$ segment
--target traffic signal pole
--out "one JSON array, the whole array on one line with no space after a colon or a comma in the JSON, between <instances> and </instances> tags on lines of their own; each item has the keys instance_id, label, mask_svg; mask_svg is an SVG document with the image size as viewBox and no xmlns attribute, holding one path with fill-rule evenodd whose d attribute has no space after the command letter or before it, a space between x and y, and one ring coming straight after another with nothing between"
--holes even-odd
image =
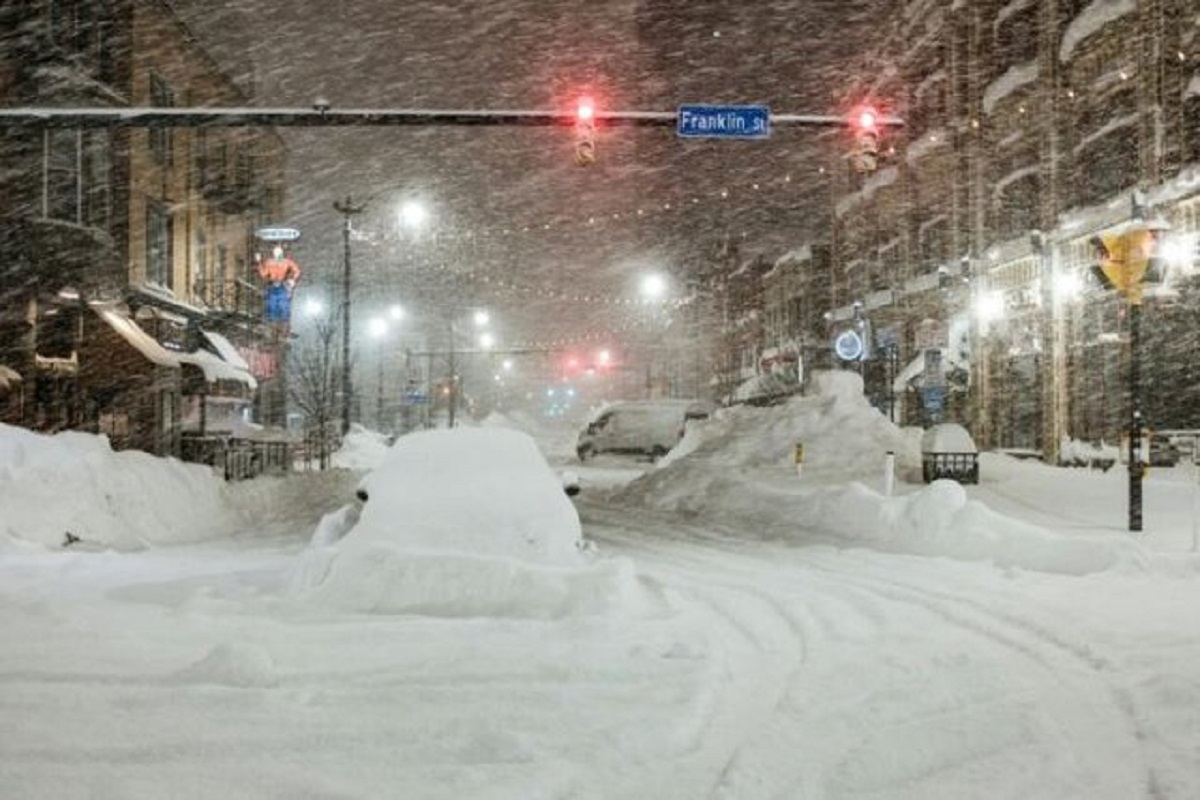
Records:
<instances>
[{"instance_id":1,"label":"traffic signal pole","mask_svg":"<svg viewBox=\"0 0 1200 800\"><path fill-rule=\"evenodd\" d=\"M197 108L127 107L62 108L18 107L0 109L0 127L78 128L226 127L352 127L399 126L574 126L578 118L576 110L448 110L422 109L339 109L317 106L313 108L264 108L204 107ZM678 111L606 111L595 109L589 114L598 126L676 127ZM855 124L853 119L837 115L770 114L771 126L846 127ZM893 116L879 116L875 124L882 127L903 126L903 120Z\"/></svg>"},{"instance_id":2,"label":"traffic signal pole","mask_svg":"<svg viewBox=\"0 0 1200 800\"><path fill-rule=\"evenodd\" d=\"M1132 532L1139 532L1143 530L1143 500L1142 483L1145 470L1142 451L1143 420L1141 406L1140 365L1141 302L1132 302L1129 307L1130 341L1130 362L1129 366L1130 384L1129 471L1129 512L1128 529ZM1150 453L1145 453L1147 460Z\"/></svg>"}]
</instances>

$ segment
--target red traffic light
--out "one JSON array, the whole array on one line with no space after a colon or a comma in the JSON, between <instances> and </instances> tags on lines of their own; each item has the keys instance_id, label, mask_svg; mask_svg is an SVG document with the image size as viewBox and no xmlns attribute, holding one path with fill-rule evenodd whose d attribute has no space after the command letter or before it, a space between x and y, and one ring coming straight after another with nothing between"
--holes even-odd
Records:
<instances>
[{"instance_id":1,"label":"red traffic light","mask_svg":"<svg viewBox=\"0 0 1200 800\"><path fill-rule=\"evenodd\" d=\"M576 113L577 119L581 122L591 122L594 118L595 110L593 100L589 97L584 97L579 100Z\"/></svg>"},{"instance_id":2,"label":"red traffic light","mask_svg":"<svg viewBox=\"0 0 1200 800\"><path fill-rule=\"evenodd\" d=\"M857 121L860 129L872 131L875 130L878 124L878 116L874 109L868 108L858 111Z\"/></svg>"}]
</instances>

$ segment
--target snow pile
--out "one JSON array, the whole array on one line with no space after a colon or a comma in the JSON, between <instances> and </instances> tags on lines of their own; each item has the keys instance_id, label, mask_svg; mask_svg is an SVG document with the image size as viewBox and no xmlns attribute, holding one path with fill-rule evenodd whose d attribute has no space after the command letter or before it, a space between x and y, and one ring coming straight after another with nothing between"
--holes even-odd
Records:
<instances>
[{"instance_id":1,"label":"snow pile","mask_svg":"<svg viewBox=\"0 0 1200 800\"><path fill-rule=\"evenodd\" d=\"M361 425L353 423L340 448L332 456L331 462L334 467L353 470L368 471L375 468L383 459L389 448L388 437L381 433L369 430Z\"/></svg>"},{"instance_id":2,"label":"snow pile","mask_svg":"<svg viewBox=\"0 0 1200 800\"><path fill-rule=\"evenodd\" d=\"M621 560L590 566L584 554L578 514L529 435L503 428L461 428L414 433L399 440L379 468L361 483L368 497L356 521L354 508L326 516L314 537L314 547L303 556L296 587L315 601L341 609L379 613L413 613L444 616L508 616L549 618L640 606L645 599L630 566Z\"/></svg>"},{"instance_id":3,"label":"snow pile","mask_svg":"<svg viewBox=\"0 0 1200 800\"><path fill-rule=\"evenodd\" d=\"M885 451L895 451L898 475L912 482L919 480L919 431L902 431L869 406L861 394L861 379L854 373L826 373L815 376L816 394L770 409L732 409L691 430L663 467L630 484L614 498L621 503L696 516L741 535L852 547L863 546L886 551L991 563L1075 575L1143 562L1142 549L1126 539L1057 535L1037 526L1010 519L969 498L959 484L942 480L902 497L887 497L867 487L866 482L881 485ZM792 444L797 440L804 444L803 476L798 480L791 468Z\"/></svg>"},{"instance_id":4,"label":"snow pile","mask_svg":"<svg viewBox=\"0 0 1200 800\"><path fill-rule=\"evenodd\" d=\"M152 544L200 540L233 529L239 521L227 501L224 484L206 467L156 457L137 451L113 452L105 436L70 432L48 436L0 423L0 534L53 547L63 546L69 533L83 548L110 547L121 550L137 549Z\"/></svg>"},{"instance_id":5,"label":"snow pile","mask_svg":"<svg viewBox=\"0 0 1200 800\"><path fill-rule=\"evenodd\" d=\"M863 395L862 378L855 373L839 371L815 373L812 393L770 408L736 407L723 410L707 420L689 424L682 442L660 462L662 467L630 485L624 494L629 499L660 497L665 489L711 474L743 474L749 469L792 469L796 443L803 446L804 482L825 484L870 479L880 474L887 451L895 452L900 475L917 479L920 475L920 430L901 430L870 405Z\"/></svg>"},{"instance_id":6,"label":"snow pile","mask_svg":"<svg viewBox=\"0 0 1200 800\"><path fill-rule=\"evenodd\" d=\"M533 437L542 453L549 459L561 460L574 459L577 439L580 431L587 421L585 412L575 411L564 417L549 418L539 414L514 409L504 412L493 412L482 420L481 426L487 428L505 428L520 431Z\"/></svg>"}]
</instances>

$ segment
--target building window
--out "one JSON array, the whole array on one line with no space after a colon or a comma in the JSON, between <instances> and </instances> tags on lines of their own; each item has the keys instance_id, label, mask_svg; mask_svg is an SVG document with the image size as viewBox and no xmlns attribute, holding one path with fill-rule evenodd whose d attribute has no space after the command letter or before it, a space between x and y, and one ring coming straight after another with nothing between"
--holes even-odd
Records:
<instances>
[{"instance_id":1,"label":"building window","mask_svg":"<svg viewBox=\"0 0 1200 800\"><path fill-rule=\"evenodd\" d=\"M1103 135L1077 148L1076 157L1079 179L1076 183L1079 195L1078 202L1082 205L1093 205L1104 201L1137 183L1139 176L1139 138L1135 125L1129 124L1108 131Z\"/></svg>"},{"instance_id":2,"label":"building window","mask_svg":"<svg viewBox=\"0 0 1200 800\"><path fill-rule=\"evenodd\" d=\"M156 127L149 130L149 144L152 155L159 164L168 165L172 162L172 128ZM150 76L150 101L152 107L168 108L174 106L174 93L163 77L157 73L152 72Z\"/></svg>"},{"instance_id":3,"label":"building window","mask_svg":"<svg viewBox=\"0 0 1200 800\"><path fill-rule=\"evenodd\" d=\"M1011 238L1023 235L1038 227L1041 180L1034 167L1014 175L1009 182L998 188L996 199L996 230L1001 238Z\"/></svg>"},{"instance_id":4,"label":"building window","mask_svg":"<svg viewBox=\"0 0 1200 800\"><path fill-rule=\"evenodd\" d=\"M1037 57L1039 48L1039 34L1038 17L1040 10L1039 4L1033 4L1023 10L1014 13L997 23L995 34L996 51L1003 64L1021 64L1030 62Z\"/></svg>"},{"instance_id":5,"label":"building window","mask_svg":"<svg viewBox=\"0 0 1200 800\"><path fill-rule=\"evenodd\" d=\"M81 194L84 203L83 214L83 222L93 227L107 228L111 221L112 194L111 179L112 166L111 159L111 134L107 131L90 131L86 136L82 152L83 184Z\"/></svg>"},{"instance_id":6,"label":"building window","mask_svg":"<svg viewBox=\"0 0 1200 800\"><path fill-rule=\"evenodd\" d=\"M173 290L172 250L173 230L173 222L168 208L163 204L150 199L147 204L146 229L146 275L147 281Z\"/></svg>"},{"instance_id":7,"label":"building window","mask_svg":"<svg viewBox=\"0 0 1200 800\"><path fill-rule=\"evenodd\" d=\"M76 130L48 130L45 135L45 177L43 203L43 215L48 218L76 223L80 222L80 132Z\"/></svg>"},{"instance_id":8,"label":"building window","mask_svg":"<svg viewBox=\"0 0 1200 800\"><path fill-rule=\"evenodd\" d=\"M211 303L212 297L212 276L209 268L208 245L206 232L202 228L197 230L195 235L194 256L195 272L193 292L196 297L206 303Z\"/></svg>"}]
</instances>

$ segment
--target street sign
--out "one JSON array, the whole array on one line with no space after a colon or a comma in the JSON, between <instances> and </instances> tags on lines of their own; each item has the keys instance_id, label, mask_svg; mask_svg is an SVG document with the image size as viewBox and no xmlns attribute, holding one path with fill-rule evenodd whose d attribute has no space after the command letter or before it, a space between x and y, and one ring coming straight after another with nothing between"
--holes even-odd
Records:
<instances>
[{"instance_id":1,"label":"street sign","mask_svg":"<svg viewBox=\"0 0 1200 800\"><path fill-rule=\"evenodd\" d=\"M262 241L294 241L299 239L301 235L299 230L293 228L277 227L265 227L256 230L255 236Z\"/></svg>"},{"instance_id":2,"label":"street sign","mask_svg":"<svg viewBox=\"0 0 1200 800\"><path fill-rule=\"evenodd\" d=\"M771 113L767 106L684 105L678 108L676 133L679 137L694 138L762 139L770 136Z\"/></svg>"}]
</instances>

